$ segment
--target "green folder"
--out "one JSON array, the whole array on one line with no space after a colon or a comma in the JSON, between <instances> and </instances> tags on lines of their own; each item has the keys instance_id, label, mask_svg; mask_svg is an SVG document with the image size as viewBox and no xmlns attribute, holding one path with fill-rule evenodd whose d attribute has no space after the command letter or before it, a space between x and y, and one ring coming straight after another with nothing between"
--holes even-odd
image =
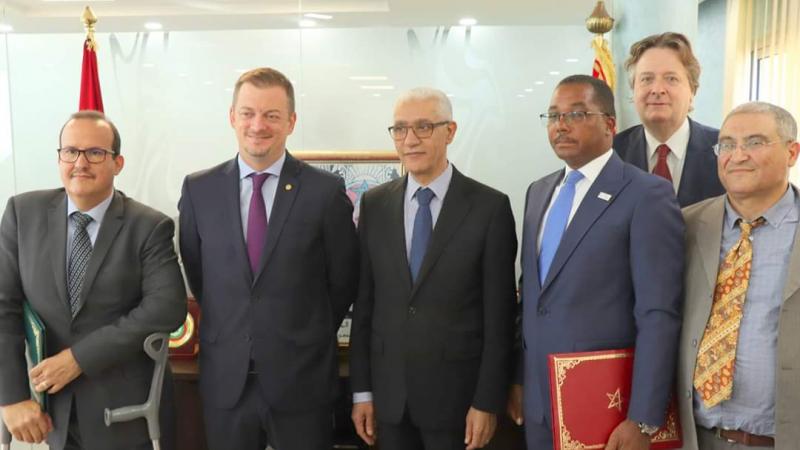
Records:
<instances>
[{"instance_id":1,"label":"green folder","mask_svg":"<svg viewBox=\"0 0 800 450\"><path fill-rule=\"evenodd\" d=\"M25 301L23 306L24 324L27 347L27 353L29 368L33 367L40 363L46 356L46 330L44 325L37 313L31 307L29 302ZM31 398L39 403L43 411L47 411L47 392L36 392L32 384L31 386Z\"/></svg>"}]
</instances>

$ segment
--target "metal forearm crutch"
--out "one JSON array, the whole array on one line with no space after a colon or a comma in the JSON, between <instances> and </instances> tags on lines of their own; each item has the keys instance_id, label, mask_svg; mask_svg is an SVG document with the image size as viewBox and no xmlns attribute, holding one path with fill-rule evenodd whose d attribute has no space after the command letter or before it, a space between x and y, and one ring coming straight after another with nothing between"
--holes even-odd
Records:
<instances>
[{"instance_id":1,"label":"metal forearm crutch","mask_svg":"<svg viewBox=\"0 0 800 450\"><path fill-rule=\"evenodd\" d=\"M6 427L4 422L0 417L0 450L10 450L10 445L12 438L11 434Z\"/></svg>"},{"instance_id":2,"label":"metal forearm crutch","mask_svg":"<svg viewBox=\"0 0 800 450\"><path fill-rule=\"evenodd\" d=\"M144 349L148 356L154 360L154 370L148 398L144 404L122 407L111 410L106 408L104 414L105 424L110 427L112 423L129 421L143 417L147 423L148 431L154 450L160 450L160 441L159 408L168 353L168 333L153 333L144 340Z\"/></svg>"}]
</instances>

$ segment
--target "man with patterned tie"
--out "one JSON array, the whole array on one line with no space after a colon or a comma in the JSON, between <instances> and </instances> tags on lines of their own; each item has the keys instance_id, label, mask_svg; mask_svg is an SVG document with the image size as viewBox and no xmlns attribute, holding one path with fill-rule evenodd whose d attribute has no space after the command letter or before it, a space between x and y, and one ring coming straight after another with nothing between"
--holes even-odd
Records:
<instances>
[{"instance_id":1,"label":"man with patterned tie","mask_svg":"<svg viewBox=\"0 0 800 450\"><path fill-rule=\"evenodd\" d=\"M800 146L797 141L797 123L785 109L768 103L752 102L737 107L725 118L715 150L718 155L718 173L727 193L684 209L687 231L687 264L683 327L680 345L678 384L685 450L695 450L761 448L800 449L800 227L800 193L788 180L790 168L796 163Z\"/></svg>"},{"instance_id":2,"label":"man with patterned tie","mask_svg":"<svg viewBox=\"0 0 800 450\"><path fill-rule=\"evenodd\" d=\"M555 89L548 111L541 116L556 155L566 163L566 167L532 183L527 192L521 255L522 268L521 295L523 321L519 363L508 411L518 424L524 421L528 450L553 448L548 355L554 353L595 351L635 347L632 390L626 419L611 433L607 450L649 449L650 436L664 423L668 398L672 391L679 330L683 267L683 223L674 193L667 181L623 162L611 149L615 120L613 94L605 83L586 75L573 75L562 80Z\"/></svg>"},{"instance_id":3,"label":"man with patterned tie","mask_svg":"<svg viewBox=\"0 0 800 450\"><path fill-rule=\"evenodd\" d=\"M359 294L356 301L351 342L351 377L354 403L352 417L358 434L371 446L377 439L381 450L446 450L483 448L492 437L496 426L496 414L504 409L509 377L514 307L514 266L517 244L509 197L462 174L447 159L447 146L453 141L457 128L448 96L436 89L418 87L402 95L396 103L389 132L408 175L368 191L361 200L359 231L361 243L361 273Z\"/></svg>"},{"instance_id":4,"label":"man with patterned tie","mask_svg":"<svg viewBox=\"0 0 800 450\"><path fill-rule=\"evenodd\" d=\"M98 111L82 111L72 115L62 128L57 160L64 189L35 191L12 197L7 204L0 227L0 385L0 403L4 422L18 441L39 442L46 439L51 449L146 449L152 447L144 420L106 426L103 422L103 409L143 403L147 399L154 365L141 346L149 333L174 331L186 317L186 293L173 245L174 224L167 216L137 202L114 188L114 179L124 167L119 133L113 123ZM46 358L27 373L24 353L23 302L27 300L44 324L47 332ZM167 371L161 406L161 443L165 449L175 448L175 415L171 379ZM46 413L30 398L29 378L34 389L50 394Z\"/></svg>"},{"instance_id":5,"label":"man with patterned tie","mask_svg":"<svg viewBox=\"0 0 800 450\"><path fill-rule=\"evenodd\" d=\"M682 207L724 193L716 172L716 159L711 147L717 140L718 130L701 124L687 117L693 108L693 100L699 86L700 65L692 51L689 39L680 33L668 32L647 37L631 45L630 55L625 64L633 94L633 101L642 124L634 126L618 134L614 139L613 148L623 160L642 169L663 177L671 182Z\"/></svg>"},{"instance_id":6,"label":"man with patterned tie","mask_svg":"<svg viewBox=\"0 0 800 450\"><path fill-rule=\"evenodd\" d=\"M200 388L210 449L263 450L268 444L278 450L329 450L332 446L332 406L338 390L336 331L355 298L358 280L358 245L353 218L353 206L345 192L343 179L297 160L286 149L286 140L295 127L296 117L293 85L282 73L270 68L257 68L242 74L235 85L229 119L238 141L238 157L209 169L186 176L180 200L180 249L189 285L203 312L200 328Z\"/></svg>"}]
</instances>

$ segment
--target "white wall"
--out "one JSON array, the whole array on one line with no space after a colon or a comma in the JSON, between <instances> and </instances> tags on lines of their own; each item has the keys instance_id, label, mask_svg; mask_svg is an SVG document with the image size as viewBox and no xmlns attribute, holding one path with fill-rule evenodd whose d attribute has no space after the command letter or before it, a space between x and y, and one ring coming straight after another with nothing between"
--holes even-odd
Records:
<instances>
[{"instance_id":1,"label":"white wall","mask_svg":"<svg viewBox=\"0 0 800 450\"><path fill-rule=\"evenodd\" d=\"M127 194L174 216L183 176L235 156L235 139L226 119L234 82L242 70L258 66L273 66L293 79L298 97L298 125L288 144L289 150L386 150L394 148L385 128L390 125L394 99L401 91L419 85L433 85L451 94L459 129L449 157L461 171L511 195L518 226L521 222L525 188L532 181L561 166L549 146L537 114L546 111L555 82L572 73L590 73L593 53L590 47L591 36L582 26L566 27L476 27L467 33L465 28L374 28L244 31L98 34L99 69L106 112L120 127L126 166L116 185ZM60 186L57 171L57 133L67 116L77 108L83 34L11 34L7 37L16 178L15 192ZM385 81L354 81L349 76L384 75ZM378 84L395 86L387 91L364 90L359 86ZM12 193L7 187L0 201ZM3 104L0 86L0 112Z\"/></svg>"}]
</instances>

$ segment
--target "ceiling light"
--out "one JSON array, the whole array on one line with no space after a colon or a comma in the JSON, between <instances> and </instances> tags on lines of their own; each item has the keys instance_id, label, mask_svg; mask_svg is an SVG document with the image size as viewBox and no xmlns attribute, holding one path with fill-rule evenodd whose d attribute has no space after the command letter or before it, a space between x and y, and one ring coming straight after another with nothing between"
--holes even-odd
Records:
<instances>
[{"instance_id":1,"label":"ceiling light","mask_svg":"<svg viewBox=\"0 0 800 450\"><path fill-rule=\"evenodd\" d=\"M523 98L526 96L522 94L518 94L517 97L519 98Z\"/></svg>"},{"instance_id":2,"label":"ceiling light","mask_svg":"<svg viewBox=\"0 0 800 450\"><path fill-rule=\"evenodd\" d=\"M143 63L142 66L144 68L151 68L155 67L155 64L151 63Z\"/></svg>"},{"instance_id":3,"label":"ceiling light","mask_svg":"<svg viewBox=\"0 0 800 450\"><path fill-rule=\"evenodd\" d=\"M315 27L317 24L317 22L313 20L307 19L302 19L298 21L299 26L302 27Z\"/></svg>"},{"instance_id":4,"label":"ceiling light","mask_svg":"<svg viewBox=\"0 0 800 450\"><path fill-rule=\"evenodd\" d=\"M161 23L157 22L146 22L144 25L145 29L152 31L157 31L162 30L163 27Z\"/></svg>"},{"instance_id":5,"label":"ceiling light","mask_svg":"<svg viewBox=\"0 0 800 450\"><path fill-rule=\"evenodd\" d=\"M470 17L466 17L459 20L459 24L463 26L473 26L477 24L478 23L476 19Z\"/></svg>"},{"instance_id":6,"label":"ceiling light","mask_svg":"<svg viewBox=\"0 0 800 450\"><path fill-rule=\"evenodd\" d=\"M362 84L361 89L370 90L392 90L396 88L392 85L363 85Z\"/></svg>"},{"instance_id":7,"label":"ceiling light","mask_svg":"<svg viewBox=\"0 0 800 450\"><path fill-rule=\"evenodd\" d=\"M550 71L549 74L552 75L560 75L560 72L558 71Z\"/></svg>"},{"instance_id":8,"label":"ceiling light","mask_svg":"<svg viewBox=\"0 0 800 450\"><path fill-rule=\"evenodd\" d=\"M379 93L373 93L372 96L375 97L381 97L381 94Z\"/></svg>"},{"instance_id":9,"label":"ceiling light","mask_svg":"<svg viewBox=\"0 0 800 450\"><path fill-rule=\"evenodd\" d=\"M330 20L334 17L333 16L324 14L312 13L307 13L303 15L305 16L304 17L312 19L326 20Z\"/></svg>"},{"instance_id":10,"label":"ceiling light","mask_svg":"<svg viewBox=\"0 0 800 450\"><path fill-rule=\"evenodd\" d=\"M525 88L524 91L529 93L532 92L533 92L533 88Z\"/></svg>"},{"instance_id":11,"label":"ceiling light","mask_svg":"<svg viewBox=\"0 0 800 450\"><path fill-rule=\"evenodd\" d=\"M384 81L388 80L388 76L350 76L349 79L355 81Z\"/></svg>"},{"instance_id":12,"label":"ceiling light","mask_svg":"<svg viewBox=\"0 0 800 450\"><path fill-rule=\"evenodd\" d=\"M533 84L539 85L543 85L545 83L542 81L537 81Z\"/></svg>"},{"instance_id":13,"label":"ceiling light","mask_svg":"<svg viewBox=\"0 0 800 450\"><path fill-rule=\"evenodd\" d=\"M213 83L213 81L207 80L206 82L205 80L203 84L206 85L212 85Z\"/></svg>"},{"instance_id":14,"label":"ceiling light","mask_svg":"<svg viewBox=\"0 0 800 450\"><path fill-rule=\"evenodd\" d=\"M574 63L579 62L579 59L575 58L567 58L565 61L569 63Z\"/></svg>"},{"instance_id":15,"label":"ceiling light","mask_svg":"<svg viewBox=\"0 0 800 450\"><path fill-rule=\"evenodd\" d=\"M8 33L13 32L13 27L9 24L4 23L0 23L0 33Z\"/></svg>"}]
</instances>

